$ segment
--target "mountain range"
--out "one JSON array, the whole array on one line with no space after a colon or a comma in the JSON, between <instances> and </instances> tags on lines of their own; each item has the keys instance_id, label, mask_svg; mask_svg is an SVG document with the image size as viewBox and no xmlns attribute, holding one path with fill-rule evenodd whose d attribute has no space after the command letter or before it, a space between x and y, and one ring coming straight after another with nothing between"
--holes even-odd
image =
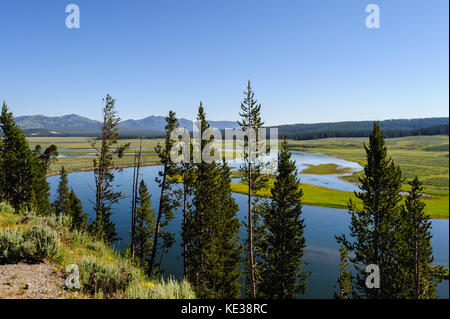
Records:
<instances>
[{"instance_id":1,"label":"mountain range","mask_svg":"<svg viewBox=\"0 0 450 319\"><path fill-rule=\"evenodd\" d=\"M50 117L42 115L20 116L15 118L16 123L23 129L26 135L44 136L45 135L94 135L98 133L98 129L101 123L98 121L94 120L74 114L57 117ZM122 135L159 135L164 131L166 123L164 116L156 116L152 115L142 119L137 120L131 119L119 122L119 130ZM209 121L210 125L214 128L222 129L227 128L233 128L238 126L237 122L233 121ZM192 130L194 123L190 120L182 118L179 120L180 126Z\"/></svg>"},{"instance_id":2,"label":"mountain range","mask_svg":"<svg viewBox=\"0 0 450 319\"><path fill-rule=\"evenodd\" d=\"M101 122L74 114L57 117L51 117L42 115L20 116L15 118L16 123L22 128L26 136L92 136L98 135ZM285 135L290 138L303 139L326 137L368 136L374 121L348 121L339 122L308 124L297 124L273 126L278 128L279 135ZM380 121L381 128L387 133L402 136L413 134L420 135L428 128L437 128L430 130L439 134L448 134L449 117L433 117L431 118L405 119L397 119ZM162 136L165 128L165 116L151 116L136 120L132 119L121 121L119 125L119 130L122 137L134 137L138 136L157 137ZM238 127L237 121L208 121L212 127L220 129ZM181 117L179 120L180 126L192 131L193 121Z\"/></svg>"}]
</instances>

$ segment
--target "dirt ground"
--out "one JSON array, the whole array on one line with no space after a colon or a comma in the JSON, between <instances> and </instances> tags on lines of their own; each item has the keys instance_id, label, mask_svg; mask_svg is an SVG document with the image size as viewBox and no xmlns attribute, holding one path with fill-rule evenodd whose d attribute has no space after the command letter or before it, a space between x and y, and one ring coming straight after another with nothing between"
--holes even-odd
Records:
<instances>
[{"instance_id":1,"label":"dirt ground","mask_svg":"<svg viewBox=\"0 0 450 319\"><path fill-rule=\"evenodd\" d=\"M36 264L28 264L24 263L12 264L0 264L0 298L9 299L49 299L76 298L76 293L65 290L65 279L61 273L56 270L55 266L47 262Z\"/></svg>"}]
</instances>

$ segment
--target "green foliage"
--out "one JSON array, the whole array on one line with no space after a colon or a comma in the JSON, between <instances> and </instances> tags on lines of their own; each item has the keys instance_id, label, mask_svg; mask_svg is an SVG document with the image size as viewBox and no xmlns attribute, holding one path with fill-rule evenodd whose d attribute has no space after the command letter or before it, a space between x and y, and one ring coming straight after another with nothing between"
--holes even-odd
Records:
<instances>
[{"instance_id":1,"label":"green foliage","mask_svg":"<svg viewBox=\"0 0 450 319\"><path fill-rule=\"evenodd\" d=\"M339 277L337 281L337 285L333 287L338 288L338 293L334 293L334 299L348 299L351 297L353 290L352 284L353 276L351 271L346 268L349 266L349 262L348 249L342 244L339 250L340 254L340 262Z\"/></svg>"},{"instance_id":2,"label":"green foliage","mask_svg":"<svg viewBox=\"0 0 450 319\"><path fill-rule=\"evenodd\" d=\"M61 214L67 214L68 212L69 191L67 174L64 167L63 165L60 171L60 181L57 190L57 196L55 201L52 205L56 214L60 215Z\"/></svg>"},{"instance_id":3,"label":"green foliage","mask_svg":"<svg viewBox=\"0 0 450 319\"><path fill-rule=\"evenodd\" d=\"M153 244L153 240L155 229L155 211L151 207L151 196L148 192L147 186L143 180L142 180L139 187L139 194L137 198L136 223L136 256L140 262L142 266L147 267L148 265L148 260L152 250Z\"/></svg>"},{"instance_id":4,"label":"green foliage","mask_svg":"<svg viewBox=\"0 0 450 319\"><path fill-rule=\"evenodd\" d=\"M400 169L394 163L391 158L387 158L387 150L379 124L375 121L372 135L369 139L369 146L364 145L367 162L364 168L364 176L360 178L362 192L354 194L358 199L362 201L363 209L358 209L351 199L348 205L351 217L350 234L355 240L349 241L344 234L336 239L342 244L355 255L349 259L354 264L357 271L356 278L357 291L364 297L378 299L397 298L399 293L401 280L397 266L398 260L398 229L400 221L400 204L401 200L400 191L403 180ZM366 276L365 267L372 264L379 266L381 289L368 289L365 284Z\"/></svg>"},{"instance_id":5,"label":"green foliage","mask_svg":"<svg viewBox=\"0 0 450 319\"><path fill-rule=\"evenodd\" d=\"M159 279L156 283L150 282L140 282L136 281L131 284L128 288L126 292L126 297L132 299L196 299L195 295L191 286L185 279L180 283L172 278L167 279L169 280L165 280Z\"/></svg>"},{"instance_id":6,"label":"green foliage","mask_svg":"<svg viewBox=\"0 0 450 319\"><path fill-rule=\"evenodd\" d=\"M166 132L166 137L164 143L164 148L159 142L156 148L156 152L163 167L161 171L159 171L158 176L155 180L160 188L160 199L155 228L151 254L149 261L148 272L150 277L161 273L160 265L163 257L168 251L175 241L173 234L164 230L173 218L173 213L176 208L180 206L180 202L181 192L172 188L176 181L175 177L178 173L177 165L171 161L171 154L172 148L175 142L170 135L179 125L176 115L173 111L169 111L168 115L165 119L167 124L165 128ZM159 262L156 260L159 254Z\"/></svg>"},{"instance_id":7,"label":"green foliage","mask_svg":"<svg viewBox=\"0 0 450 319\"><path fill-rule=\"evenodd\" d=\"M241 249L238 243L238 235L240 224L236 215L238 207L231 195L229 167L224 163L219 164L214 161L208 163L203 160L195 165L195 180L192 185L192 207L187 211L186 222L183 230L186 247L186 268L187 278L192 285L196 294L200 298L235 298L239 296L239 286L238 281L240 273L239 269ZM201 137L209 127L202 104L200 104L197 118ZM201 141L199 150L203 155L206 151L205 147L209 141Z\"/></svg>"},{"instance_id":8,"label":"green foliage","mask_svg":"<svg viewBox=\"0 0 450 319\"><path fill-rule=\"evenodd\" d=\"M92 257L86 257L81 260L79 267L80 267L80 283L82 286L83 291L92 294L101 292L106 296L112 296L117 293L125 291L128 286L134 278L134 274L132 270L129 269L125 263L113 264L105 264Z\"/></svg>"},{"instance_id":9,"label":"green foliage","mask_svg":"<svg viewBox=\"0 0 450 319\"><path fill-rule=\"evenodd\" d=\"M33 255L34 259L41 260L48 257L50 258L55 256L58 252L58 248L59 244L58 240L58 236L56 232L48 227L42 227L34 226L27 232L26 237L26 241L33 243L34 247L34 253Z\"/></svg>"},{"instance_id":10,"label":"green foliage","mask_svg":"<svg viewBox=\"0 0 450 319\"><path fill-rule=\"evenodd\" d=\"M81 201L76 195L73 189L71 189L70 194L69 192L67 207L67 212L68 216L70 216L72 220L72 229L87 230L88 226L87 222L88 218L87 213L83 212L83 208L81 202Z\"/></svg>"},{"instance_id":11,"label":"green foliage","mask_svg":"<svg viewBox=\"0 0 450 319\"><path fill-rule=\"evenodd\" d=\"M438 298L435 294L436 282L435 273L431 265L434 260L432 252L431 239L431 220L424 212L425 204L421 199L421 194L423 190L422 184L416 176L410 183L411 189L402 209L401 217L399 251L400 258L399 269L401 273L402 283L402 289L400 295L403 298L426 299Z\"/></svg>"},{"instance_id":12,"label":"green foliage","mask_svg":"<svg viewBox=\"0 0 450 319\"><path fill-rule=\"evenodd\" d=\"M96 199L94 208L96 213L96 218L94 222L91 226L92 231L98 239L111 243L119 239L115 230L115 223L111 221L112 207L118 202L122 195L121 191L115 191L113 186L114 176L112 168L114 164L114 156L122 157L124 150L129 147L129 143L123 144L118 144L118 139L119 135L117 126L120 120L115 109L115 100L108 94L104 100L105 106L103 109L103 122L101 128L101 144L99 148L95 140L91 140L90 144L93 149L99 153L99 159L95 158L93 160L96 195Z\"/></svg>"},{"instance_id":13,"label":"green foliage","mask_svg":"<svg viewBox=\"0 0 450 319\"><path fill-rule=\"evenodd\" d=\"M49 195L49 186L45 178L46 173L49 163L57 154L55 145L50 146L42 155L39 146L32 152L21 129L15 123L12 113L9 111L4 101L0 118L0 127L4 135L0 142L0 200L8 202L17 210L24 208L36 208L42 214L50 212Z\"/></svg>"},{"instance_id":14,"label":"green foliage","mask_svg":"<svg viewBox=\"0 0 450 319\"><path fill-rule=\"evenodd\" d=\"M289 298L294 298L298 295L304 293L306 289L306 280L310 273L302 268L308 263L303 260L305 245L304 230L305 226L302 217L302 200L303 192L298 186L299 180L295 162L290 160L291 156L286 139L285 139L278 157L278 170L272 192L272 201L263 212L262 216L263 240L259 242L259 251L261 255L261 282L258 287L258 293L261 297L282 299Z\"/></svg>"},{"instance_id":15,"label":"green foliage","mask_svg":"<svg viewBox=\"0 0 450 319\"><path fill-rule=\"evenodd\" d=\"M258 160L260 154L265 152L265 149L261 150L261 140L266 136L259 136L259 130L263 127L264 123L260 117L261 104L258 104L254 97L254 93L251 87L250 81L248 81L247 90L244 94L246 96L241 104L241 119L238 123L246 135L243 147L243 158L244 162L239 169L242 173L242 181L248 185L248 216L247 221L248 237L246 240L246 248L247 254L245 275L246 273L246 294L252 298L256 298L256 288L257 284L256 280L257 272L255 261L255 252L254 241L259 241L259 238L254 238L254 232L257 232L256 228L259 212L258 201L254 199L256 192L266 186L267 182L267 177L261 173L262 169L267 165L263 162Z\"/></svg>"},{"instance_id":16,"label":"green foliage","mask_svg":"<svg viewBox=\"0 0 450 319\"><path fill-rule=\"evenodd\" d=\"M21 261L41 261L46 258L54 257L58 252L59 243L57 233L48 227L42 227L34 226L26 233L21 229L12 229L0 230L0 260L2 259L8 263L13 263Z\"/></svg>"}]
</instances>

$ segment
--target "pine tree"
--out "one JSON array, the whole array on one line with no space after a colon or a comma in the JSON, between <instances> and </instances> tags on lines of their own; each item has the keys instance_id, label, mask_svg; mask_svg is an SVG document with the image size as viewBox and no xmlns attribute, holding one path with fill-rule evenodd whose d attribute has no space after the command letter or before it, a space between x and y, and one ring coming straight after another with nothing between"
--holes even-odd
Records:
<instances>
[{"instance_id":1,"label":"pine tree","mask_svg":"<svg viewBox=\"0 0 450 319\"><path fill-rule=\"evenodd\" d=\"M352 279L353 277L352 272L347 269L349 265L349 261L348 252L347 248L342 244L339 250L340 254L339 277L337 281L337 285L334 287L337 287L339 293L334 293L334 299L349 299L351 296L353 291L352 284Z\"/></svg>"},{"instance_id":2,"label":"pine tree","mask_svg":"<svg viewBox=\"0 0 450 319\"><path fill-rule=\"evenodd\" d=\"M294 161L290 161L291 155L288 149L288 144L285 137L281 147L281 151L278 156L278 171L275 179L274 186L271 190L272 200L269 207L263 214L263 226L266 231L263 246L265 252L262 256L262 271L261 275L262 281L259 286L258 292L262 297L283 299L292 298L304 293L306 288L306 279L311 273L303 269L307 262L303 260L305 246L304 230L305 226L302 217L302 200L303 192L299 187L298 172Z\"/></svg>"},{"instance_id":3,"label":"pine tree","mask_svg":"<svg viewBox=\"0 0 450 319\"><path fill-rule=\"evenodd\" d=\"M155 211L151 207L151 196L148 192L147 184L142 180L139 186L139 193L137 198L136 217L136 232L135 236L136 242L136 256L143 267L147 268L153 244L153 238L155 230Z\"/></svg>"},{"instance_id":4,"label":"pine tree","mask_svg":"<svg viewBox=\"0 0 450 319\"><path fill-rule=\"evenodd\" d=\"M187 270L187 278L193 286L199 298L235 298L239 296L239 286L238 281L240 274L239 268L241 252L238 235L240 224L236 215L238 207L231 195L229 167L225 163L219 164L215 161L207 162L203 159L195 165L195 178L192 189L192 209L188 210L184 232L186 242ZM203 106L200 104L197 120L201 137L205 132L210 126L207 121ZM213 140L208 138L200 140L200 153L203 154L207 145Z\"/></svg>"},{"instance_id":5,"label":"pine tree","mask_svg":"<svg viewBox=\"0 0 450 319\"><path fill-rule=\"evenodd\" d=\"M118 139L119 135L117 126L120 120L115 109L115 100L108 94L104 100L105 106L103 109L103 122L101 126L101 146L97 147L97 140L90 140L90 144L92 148L99 153L99 158L94 158L93 162L94 166L94 171L96 198L94 208L97 217L91 227L96 238L111 243L118 239L115 229L115 223L111 221L112 208L119 200L122 196L121 191L115 191L113 186L114 176L113 170L114 162L114 155L122 157L124 150L129 147L129 143L118 145Z\"/></svg>"},{"instance_id":6,"label":"pine tree","mask_svg":"<svg viewBox=\"0 0 450 319\"><path fill-rule=\"evenodd\" d=\"M68 213L69 193L68 181L67 174L65 170L64 165L60 170L60 181L57 190L57 197L52 206L54 210L54 211L57 215L66 214Z\"/></svg>"},{"instance_id":7,"label":"pine tree","mask_svg":"<svg viewBox=\"0 0 450 319\"><path fill-rule=\"evenodd\" d=\"M358 209L350 199L348 206L351 217L350 234L355 240L349 241L344 234L338 238L338 242L344 245L349 251L355 254L349 260L354 263L357 271L356 278L356 287L360 297L380 299L394 298L399 294L400 280L397 265L397 261L398 231L400 219L400 209L402 177L400 168L396 166L392 159L387 157L387 150L381 130L378 122L375 122L368 146L364 144L367 162L364 168L364 176L359 179L361 192L355 192L355 196L362 201L362 209ZM367 288L365 283L367 275L365 268L372 263L378 266L380 271L380 288Z\"/></svg>"},{"instance_id":8,"label":"pine tree","mask_svg":"<svg viewBox=\"0 0 450 319\"><path fill-rule=\"evenodd\" d=\"M424 212L425 204L421 199L422 185L417 176L409 183L411 189L402 209L401 240L400 252L401 260L400 266L403 282L401 294L401 298L427 299L438 298L435 294L436 281L434 275L432 264L434 260L432 251L431 238L431 221L429 216Z\"/></svg>"},{"instance_id":9,"label":"pine tree","mask_svg":"<svg viewBox=\"0 0 450 319\"><path fill-rule=\"evenodd\" d=\"M260 173L263 165L258 159L261 150L258 149L261 138L258 131L265 124L262 121L260 114L261 105L257 103L249 81L248 82L247 90L245 93L245 97L241 105L242 112L238 114L243 118L238 123L247 135L247 137L244 142L243 151L243 158L244 162L239 169L242 171L243 182L248 184L248 213L247 224L248 236L247 240L246 277L247 295L252 298L256 298L257 284L256 280L257 274L256 274L254 238L255 226L253 222L258 219L258 206L254 200L255 194L258 190L265 186L267 182L267 178Z\"/></svg>"},{"instance_id":10,"label":"pine tree","mask_svg":"<svg viewBox=\"0 0 450 319\"><path fill-rule=\"evenodd\" d=\"M193 149L192 143L190 143L190 162L180 164L179 173L182 180L182 185L183 207L182 205L183 213L182 231L183 263L183 273L185 278L187 275L187 238L186 234L187 230L187 225L188 211L191 209L189 201L189 198L192 194L192 190L195 180L195 170L192 157Z\"/></svg>"},{"instance_id":11,"label":"pine tree","mask_svg":"<svg viewBox=\"0 0 450 319\"><path fill-rule=\"evenodd\" d=\"M21 129L15 123L12 113L9 111L5 102L3 102L0 120L0 127L3 132L3 137L0 144L0 198L4 201L8 201L17 211L21 208L34 209L41 214L49 213L50 209L49 196L49 186L45 178L49 163L57 153L56 146L52 145L42 155L39 148L39 152L32 152Z\"/></svg>"},{"instance_id":12,"label":"pine tree","mask_svg":"<svg viewBox=\"0 0 450 319\"><path fill-rule=\"evenodd\" d=\"M178 128L178 120L174 111L169 111L169 115L165 119L167 123L165 128L166 132L164 147L158 143L156 150L163 168L156 180L160 188L160 199L156 222L152 251L149 262L148 273L151 277L157 273L155 269L160 266L163 256L174 243L174 238L172 233L163 230L173 218L173 212L180 204L180 194L172 188L176 182L175 177L178 174L177 165L172 162L170 156L172 148L175 142L171 137L171 133ZM160 259L159 264L156 260L158 253L158 249L160 252ZM158 241L162 238L162 242Z\"/></svg>"},{"instance_id":13,"label":"pine tree","mask_svg":"<svg viewBox=\"0 0 450 319\"><path fill-rule=\"evenodd\" d=\"M84 231L88 229L88 222L87 224L88 218L87 213L83 212L83 208L81 202L77 196L76 195L73 189L71 187L71 190L68 196L67 207L67 214L72 217L72 228Z\"/></svg>"}]
</instances>

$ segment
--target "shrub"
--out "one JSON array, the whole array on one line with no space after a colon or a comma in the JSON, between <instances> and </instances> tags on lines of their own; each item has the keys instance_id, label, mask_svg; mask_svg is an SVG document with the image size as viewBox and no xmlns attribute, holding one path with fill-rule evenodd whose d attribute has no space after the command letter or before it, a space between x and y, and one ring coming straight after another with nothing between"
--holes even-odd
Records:
<instances>
[{"instance_id":1,"label":"shrub","mask_svg":"<svg viewBox=\"0 0 450 319\"><path fill-rule=\"evenodd\" d=\"M95 294L101 292L104 294L109 296L119 294L124 291L125 291L130 282L134 279L134 274L131 267L127 267L127 263L119 263L103 264L98 259L90 257L84 257L80 264L80 281L84 292L87 292L91 294Z\"/></svg>"},{"instance_id":2,"label":"shrub","mask_svg":"<svg viewBox=\"0 0 450 319\"><path fill-rule=\"evenodd\" d=\"M24 233L22 229L8 229L4 230L0 230L0 259L2 259L6 262L17 262L21 260L26 258L27 252L28 250L25 244L25 240Z\"/></svg>"},{"instance_id":3,"label":"shrub","mask_svg":"<svg viewBox=\"0 0 450 319\"><path fill-rule=\"evenodd\" d=\"M13 214L15 211L13 207L8 203L4 202L0 202L0 212L3 212L7 214Z\"/></svg>"},{"instance_id":4,"label":"shrub","mask_svg":"<svg viewBox=\"0 0 450 319\"><path fill-rule=\"evenodd\" d=\"M26 240L32 245L34 249L32 258L39 260L49 257L53 257L57 254L58 250L58 237L57 233L53 230L47 227L43 227L33 226L30 231L26 235Z\"/></svg>"},{"instance_id":5,"label":"shrub","mask_svg":"<svg viewBox=\"0 0 450 319\"><path fill-rule=\"evenodd\" d=\"M135 299L194 299L195 295L191 286L185 279L181 283L170 277L167 281L161 280L155 283L151 282L147 282L137 281L133 282L127 290L126 294L126 298Z\"/></svg>"},{"instance_id":6,"label":"shrub","mask_svg":"<svg viewBox=\"0 0 450 319\"><path fill-rule=\"evenodd\" d=\"M55 256L58 251L58 241L56 232L55 232L47 227L42 227L34 226L26 233L21 229L12 229L0 230L0 259L2 259L8 263L12 263L25 260L32 261L39 261L45 258Z\"/></svg>"}]
</instances>

